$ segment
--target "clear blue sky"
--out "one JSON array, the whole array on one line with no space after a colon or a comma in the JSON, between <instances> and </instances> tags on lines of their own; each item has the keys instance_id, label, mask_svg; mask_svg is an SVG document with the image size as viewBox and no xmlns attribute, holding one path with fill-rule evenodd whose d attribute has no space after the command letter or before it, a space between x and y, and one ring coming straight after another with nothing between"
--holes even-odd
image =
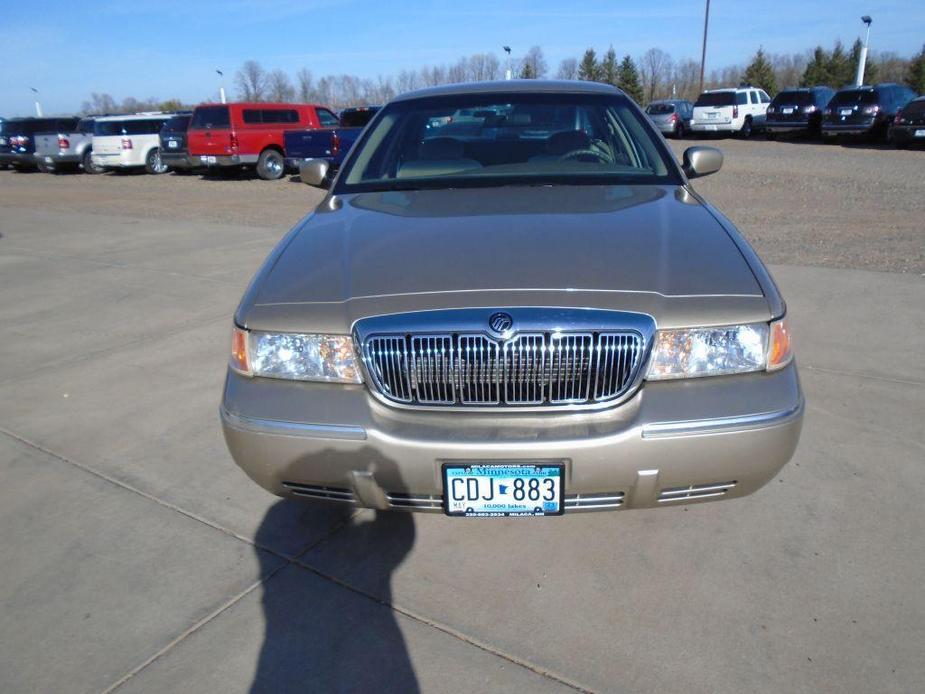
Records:
<instances>
[{"instance_id":1,"label":"clear blue sky","mask_svg":"<svg viewBox=\"0 0 925 694\"><path fill-rule=\"evenodd\" d=\"M97 0L39 1L3 3L3 37L0 41L0 116L29 115L34 97L28 88L37 87L46 112L72 112L93 92L108 92L115 98L177 97L188 103L214 96L219 88L214 68L221 67L231 88L231 76L244 60L254 57L269 69L279 67L291 73L305 65L317 76L343 72L369 78L435 63L446 63L475 52L496 52L501 58L505 43L521 54L534 44L542 46L552 72L563 57L578 57L588 45L604 51L611 43L619 53L637 57L650 47L661 47L676 59L699 58L704 0L608 0L508 0L452 2L337 0ZM872 48L912 55L925 43L925 1L915 0L876 2L797 0L713 0L707 69L743 62L761 45L770 53L798 52L820 43L829 47L838 37L848 45L862 32L861 14L873 15Z\"/></svg>"}]
</instances>

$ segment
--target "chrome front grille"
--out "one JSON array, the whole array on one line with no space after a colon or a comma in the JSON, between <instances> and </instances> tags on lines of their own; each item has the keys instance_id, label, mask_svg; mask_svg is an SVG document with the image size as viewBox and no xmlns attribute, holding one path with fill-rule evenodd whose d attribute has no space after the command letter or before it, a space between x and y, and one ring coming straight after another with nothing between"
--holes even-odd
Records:
<instances>
[{"instance_id":1,"label":"chrome front grille","mask_svg":"<svg viewBox=\"0 0 925 694\"><path fill-rule=\"evenodd\" d=\"M363 341L363 355L372 386L387 399L398 403L427 406L547 406L601 403L616 399L625 394L635 381L642 361L644 342L640 333L633 331L613 331L551 332L531 331L514 335L507 339L496 339L480 333L400 334L372 335Z\"/></svg>"}]
</instances>

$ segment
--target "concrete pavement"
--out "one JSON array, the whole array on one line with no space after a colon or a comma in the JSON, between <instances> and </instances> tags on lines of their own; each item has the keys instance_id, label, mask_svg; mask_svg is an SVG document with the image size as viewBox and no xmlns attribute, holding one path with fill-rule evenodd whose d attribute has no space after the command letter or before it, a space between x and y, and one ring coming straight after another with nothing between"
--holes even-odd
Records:
<instances>
[{"instance_id":1,"label":"concrete pavement","mask_svg":"<svg viewBox=\"0 0 925 694\"><path fill-rule=\"evenodd\" d=\"M925 642L925 516L919 509L925 474L925 279L918 276L784 266L772 268L790 304L808 407L801 448L776 482L752 497L727 503L549 519L467 522L426 515L377 514L279 501L256 487L230 462L216 419L232 310L256 266L282 232L274 229L56 212L0 206L0 466L0 687L5 691L237 691L334 690L521 691L914 691L925 679L920 645Z\"/></svg>"}]
</instances>

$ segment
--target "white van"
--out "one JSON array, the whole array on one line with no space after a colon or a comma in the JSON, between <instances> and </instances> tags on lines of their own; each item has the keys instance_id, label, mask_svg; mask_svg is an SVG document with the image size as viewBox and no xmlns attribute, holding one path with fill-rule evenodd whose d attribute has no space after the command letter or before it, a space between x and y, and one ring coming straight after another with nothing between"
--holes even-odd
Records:
<instances>
[{"instance_id":1,"label":"white van","mask_svg":"<svg viewBox=\"0 0 925 694\"><path fill-rule=\"evenodd\" d=\"M736 133L747 138L755 131L764 128L766 120L766 112L771 99L764 90L749 86L704 91L698 98L694 106L693 115L690 124L690 129L695 132L717 132Z\"/></svg>"},{"instance_id":2,"label":"white van","mask_svg":"<svg viewBox=\"0 0 925 694\"><path fill-rule=\"evenodd\" d=\"M95 119L92 143L92 164L104 170L109 170L144 167L149 174L164 174L168 170L159 157L159 132L163 125L173 115L169 113L153 112L130 115L101 117Z\"/></svg>"}]
</instances>

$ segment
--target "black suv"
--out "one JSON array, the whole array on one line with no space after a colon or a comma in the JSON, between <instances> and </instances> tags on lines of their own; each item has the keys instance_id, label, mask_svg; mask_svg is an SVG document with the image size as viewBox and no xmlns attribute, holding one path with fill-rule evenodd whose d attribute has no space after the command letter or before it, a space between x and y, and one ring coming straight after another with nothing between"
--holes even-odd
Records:
<instances>
[{"instance_id":1,"label":"black suv","mask_svg":"<svg viewBox=\"0 0 925 694\"><path fill-rule=\"evenodd\" d=\"M178 112L163 125L159 133L159 149L161 162L172 170L188 170L193 168L188 151L187 130L192 117L192 112Z\"/></svg>"},{"instance_id":2,"label":"black suv","mask_svg":"<svg viewBox=\"0 0 925 694\"><path fill-rule=\"evenodd\" d=\"M3 121L2 133L0 137L0 166L5 167L11 165L17 168L34 168L35 134L43 132L71 132L75 131L79 119L75 117L51 118L15 118Z\"/></svg>"},{"instance_id":3,"label":"black suv","mask_svg":"<svg viewBox=\"0 0 925 694\"><path fill-rule=\"evenodd\" d=\"M822 133L825 138L840 135L865 135L875 138L885 138L889 127L899 109L916 96L915 92L905 86L891 83L885 83L872 86L850 87L839 90L833 97L824 111Z\"/></svg>"},{"instance_id":4,"label":"black suv","mask_svg":"<svg viewBox=\"0 0 925 694\"><path fill-rule=\"evenodd\" d=\"M907 104L898 112L890 129L890 141L898 148L904 148L912 144L925 144L925 95L914 99Z\"/></svg>"},{"instance_id":5,"label":"black suv","mask_svg":"<svg viewBox=\"0 0 925 694\"><path fill-rule=\"evenodd\" d=\"M826 86L816 86L805 88L790 88L778 93L770 103L766 113L766 130L769 137L779 134L789 133L819 136L824 111L835 92L833 88Z\"/></svg>"}]
</instances>

